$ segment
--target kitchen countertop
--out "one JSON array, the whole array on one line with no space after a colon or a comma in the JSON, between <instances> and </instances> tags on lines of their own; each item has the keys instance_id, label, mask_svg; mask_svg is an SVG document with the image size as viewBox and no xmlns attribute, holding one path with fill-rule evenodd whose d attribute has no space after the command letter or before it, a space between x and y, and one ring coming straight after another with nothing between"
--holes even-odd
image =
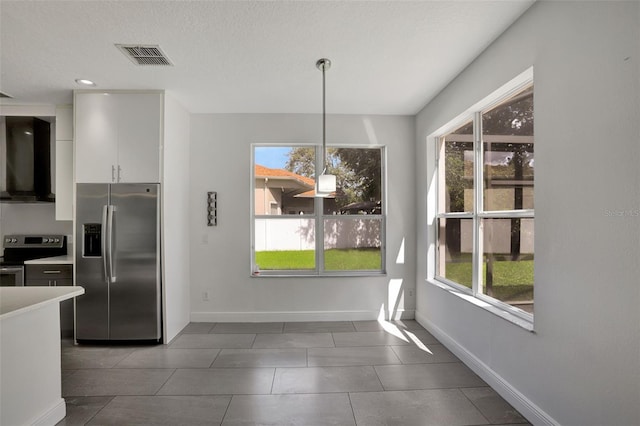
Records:
<instances>
[{"instance_id":1,"label":"kitchen countertop","mask_svg":"<svg viewBox=\"0 0 640 426\"><path fill-rule=\"evenodd\" d=\"M25 313L34 310L51 303L56 303L84 294L84 288L79 286L42 287L36 286L30 287L0 287L0 320Z\"/></svg>"},{"instance_id":2,"label":"kitchen countertop","mask_svg":"<svg viewBox=\"0 0 640 426\"><path fill-rule=\"evenodd\" d=\"M32 264L73 264L73 257L70 253L66 255L36 259L24 261L25 265Z\"/></svg>"}]
</instances>

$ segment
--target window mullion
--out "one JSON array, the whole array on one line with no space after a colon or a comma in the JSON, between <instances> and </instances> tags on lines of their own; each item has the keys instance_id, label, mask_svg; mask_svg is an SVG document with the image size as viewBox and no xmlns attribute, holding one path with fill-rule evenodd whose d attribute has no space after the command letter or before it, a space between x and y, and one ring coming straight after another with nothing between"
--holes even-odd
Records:
<instances>
[{"instance_id":1,"label":"window mullion","mask_svg":"<svg viewBox=\"0 0 640 426\"><path fill-rule=\"evenodd\" d=\"M437 187L435 212L436 216L435 225L435 265L434 276L445 275L440 271L445 271L446 266L445 257L441 255L441 251L444 244L441 240L441 234L440 223L441 211L445 205L444 196L445 191L441 189L444 185L445 181L444 177L445 173L444 160L443 162L445 145L444 137L438 137L436 140L436 153L435 158L436 162L435 187Z\"/></svg>"},{"instance_id":2,"label":"window mullion","mask_svg":"<svg viewBox=\"0 0 640 426\"><path fill-rule=\"evenodd\" d=\"M324 199L321 197L314 197L315 230L316 234L315 239L315 263L316 261L315 269L316 273L320 275L324 273L324 221L323 217L324 205ZM317 182L319 174L318 171L322 171L324 167L324 158L322 158L322 146L316 146L316 169L315 178Z\"/></svg>"},{"instance_id":3,"label":"window mullion","mask_svg":"<svg viewBox=\"0 0 640 426\"><path fill-rule=\"evenodd\" d=\"M483 265L482 261L483 245L483 232L481 218L477 215L483 211L483 180L484 176L482 152L482 116L481 112L476 112L473 119L474 159L474 190L473 230L472 277L472 289L474 295L482 293L482 288L483 282L482 277Z\"/></svg>"}]
</instances>

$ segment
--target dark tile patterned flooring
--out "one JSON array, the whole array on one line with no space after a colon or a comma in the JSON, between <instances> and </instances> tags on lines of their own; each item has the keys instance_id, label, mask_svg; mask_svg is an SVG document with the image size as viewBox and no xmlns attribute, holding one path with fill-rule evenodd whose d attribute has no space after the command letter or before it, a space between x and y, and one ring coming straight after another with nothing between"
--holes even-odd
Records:
<instances>
[{"instance_id":1,"label":"dark tile patterned flooring","mask_svg":"<svg viewBox=\"0 0 640 426\"><path fill-rule=\"evenodd\" d=\"M101 346L73 345L71 341L62 341L62 390L67 406L67 417L57 425L330 425L444 425L528 424L526 420L483 381L414 320L391 322L365 321L266 323L191 323L169 345L151 346Z\"/></svg>"}]
</instances>

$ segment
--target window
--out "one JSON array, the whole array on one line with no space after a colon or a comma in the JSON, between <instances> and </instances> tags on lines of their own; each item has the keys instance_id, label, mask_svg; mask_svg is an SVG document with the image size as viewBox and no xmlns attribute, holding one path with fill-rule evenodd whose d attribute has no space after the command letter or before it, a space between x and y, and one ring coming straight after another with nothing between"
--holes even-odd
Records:
<instances>
[{"instance_id":1,"label":"window","mask_svg":"<svg viewBox=\"0 0 640 426\"><path fill-rule=\"evenodd\" d=\"M315 196L315 174L323 165L321 159L321 148L313 146L273 146L255 145L253 149L253 167L252 270L255 275L327 275L372 274L384 272L384 247L385 215L383 170L384 148L334 147L327 150L327 173L337 175L337 191L326 198Z\"/></svg>"},{"instance_id":2,"label":"window","mask_svg":"<svg viewBox=\"0 0 640 426\"><path fill-rule=\"evenodd\" d=\"M526 319L532 319L533 312L534 268L534 183L533 84L529 82L486 108L472 112L462 124L438 137L437 166L438 187L437 191L436 238L436 278L473 295L495 306L510 306L509 311Z\"/></svg>"}]
</instances>

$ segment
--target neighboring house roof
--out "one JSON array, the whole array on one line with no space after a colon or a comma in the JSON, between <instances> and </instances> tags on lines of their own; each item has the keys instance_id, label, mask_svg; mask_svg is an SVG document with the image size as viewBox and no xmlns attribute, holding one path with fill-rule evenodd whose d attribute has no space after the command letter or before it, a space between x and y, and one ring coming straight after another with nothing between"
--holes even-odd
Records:
<instances>
[{"instance_id":1,"label":"neighboring house roof","mask_svg":"<svg viewBox=\"0 0 640 426\"><path fill-rule=\"evenodd\" d=\"M263 179L265 178L283 180L288 180L304 187L311 188L293 196L297 198L311 198L315 197L315 180L311 178L294 173L284 169L275 169L256 164L254 170L254 174L255 178ZM335 198L335 193L332 193L329 198Z\"/></svg>"},{"instance_id":2,"label":"neighboring house roof","mask_svg":"<svg viewBox=\"0 0 640 426\"><path fill-rule=\"evenodd\" d=\"M254 174L256 178L274 178L278 179L291 180L302 184L309 187L315 187L315 180L311 178L300 175L297 174L284 169L278 169L268 168L264 166L256 164Z\"/></svg>"},{"instance_id":3,"label":"neighboring house roof","mask_svg":"<svg viewBox=\"0 0 640 426\"><path fill-rule=\"evenodd\" d=\"M312 198L316 197L315 186L314 189L304 192L294 195L295 198ZM324 198L335 198L336 196L336 192L332 192L329 196L324 196Z\"/></svg>"}]
</instances>

